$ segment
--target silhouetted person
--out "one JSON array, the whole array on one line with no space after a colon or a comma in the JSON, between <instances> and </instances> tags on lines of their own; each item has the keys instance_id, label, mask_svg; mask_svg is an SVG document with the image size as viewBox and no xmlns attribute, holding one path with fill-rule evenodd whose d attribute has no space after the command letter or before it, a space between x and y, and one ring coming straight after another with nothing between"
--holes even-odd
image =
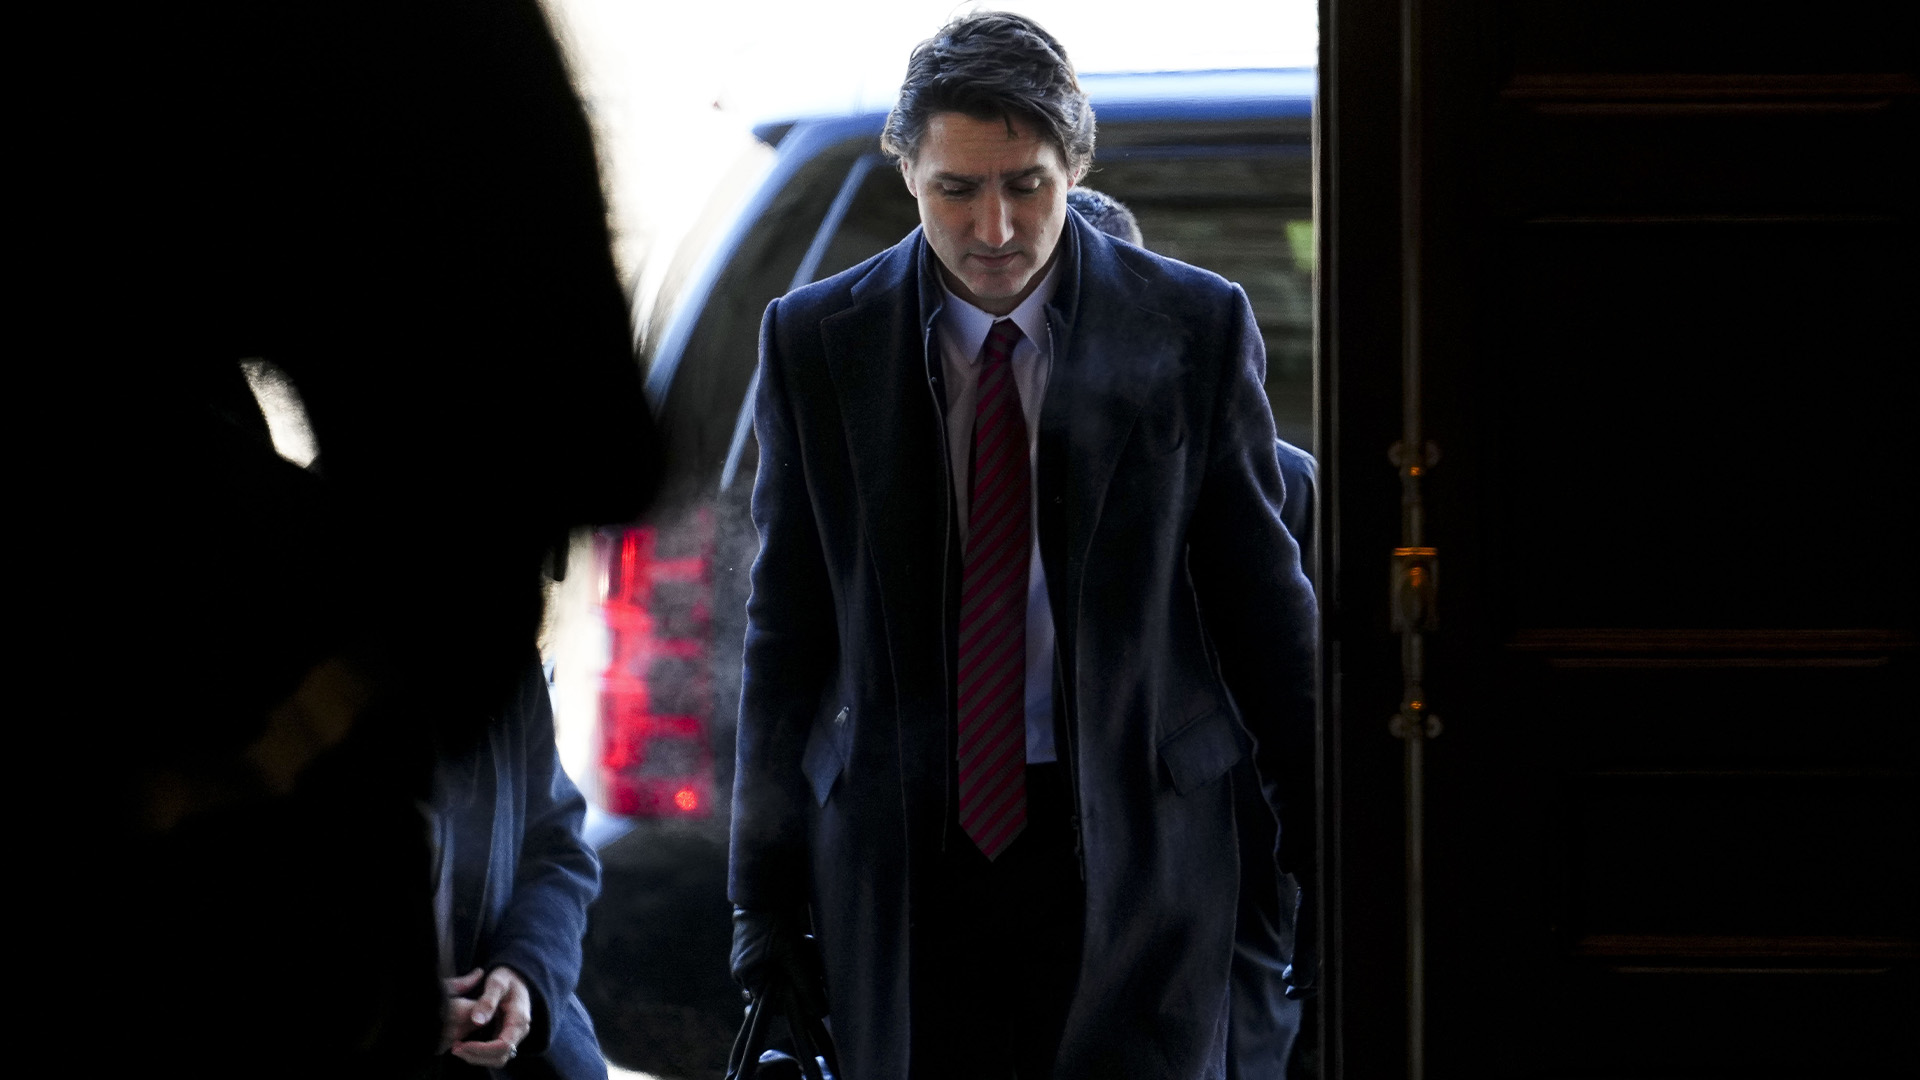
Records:
<instances>
[{"instance_id":1,"label":"silhouetted person","mask_svg":"<svg viewBox=\"0 0 1920 1080\"><path fill-rule=\"evenodd\" d=\"M84 1044L102 1066L166 1064L193 1075L408 1075L433 1062L446 996L437 975L427 801L436 749L473 746L520 678L542 612L542 566L571 525L632 518L647 500L657 467L587 126L534 0L343 4L298 2L109 8L46 44L76 45L50 135L66 189L37 210L54 224L38 279L48 303L33 314L61 331L46 357L64 385L44 400L63 436L47 456L66 509L47 525L64 558L88 569L69 590L54 684L74 690L53 747L71 776L84 846L63 852L79 899L60 921ZM303 400L319 455L309 468L281 459L239 365L253 356L272 361Z\"/></svg>"}]
</instances>

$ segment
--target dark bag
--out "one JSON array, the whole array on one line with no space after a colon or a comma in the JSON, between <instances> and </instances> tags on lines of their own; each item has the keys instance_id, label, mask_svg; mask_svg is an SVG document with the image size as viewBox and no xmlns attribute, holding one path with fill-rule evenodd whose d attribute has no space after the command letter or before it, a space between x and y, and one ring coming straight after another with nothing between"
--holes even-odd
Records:
<instances>
[{"instance_id":1,"label":"dark bag","mask_svg":"<svg viewBox=\"0 0 1920 1080\"><path fill-rule=\"evenodd\" d=\"M801 1007L782 986L752 998L730 1054L725 1080L837 1080L839 1069L836 1048L822 1018ZM768 1047L775 1015L784 1017L799 1058Z\"/></svg>"}]
</instances>

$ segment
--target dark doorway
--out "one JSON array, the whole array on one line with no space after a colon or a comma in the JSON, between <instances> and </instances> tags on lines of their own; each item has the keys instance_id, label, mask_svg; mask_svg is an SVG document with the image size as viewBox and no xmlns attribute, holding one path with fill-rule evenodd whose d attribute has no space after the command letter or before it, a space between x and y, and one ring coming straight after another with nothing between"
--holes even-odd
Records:
<instances>
[{"instance_id":1,"label":"dark doorway","mask_svg":"<svg viewBox=\"0 0 1920 1080\"><path fill-rule=\"evenodd\" d=\"M1920 377L1916 260L1916 19L1911 5L1843 1L1824 5L1332 0L1322 6L1321 460L1332 509L1327 588L1331 1076L1887 1076L1910 1065L1907 1033L1920 1007L1920 807L1915 710L1917 576L1905 568L1917 518L1910 449ZM1388 720L1406 712L1406 656L1425 667L1417 719L1442 718L1417 749L1418 786ZM1437 616L1409 652L1390 615L1394 589L1424 588L1438 573ZM1424 888L1409 892L1408 829L1422 836ZM1388 459L1410 431L1439 451Z\"/></svg>"}]
</instances>

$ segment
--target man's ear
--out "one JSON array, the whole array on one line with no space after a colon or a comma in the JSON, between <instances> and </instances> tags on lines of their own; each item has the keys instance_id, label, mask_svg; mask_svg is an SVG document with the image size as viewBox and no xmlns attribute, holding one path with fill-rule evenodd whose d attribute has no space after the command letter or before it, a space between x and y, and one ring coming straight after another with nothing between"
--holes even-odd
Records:
<instances>
[{"instance_id":1,"label":"man's ear","mask_svg":"<svg viewBox=\"0 0 1920 1080\"><path fill-rule=\"evenodd\" d=\"M918 193L912 172L911 161L904 157L899 160L899 167L906 186L911 196L918 200Z\"/></svg>"}]
</instances>

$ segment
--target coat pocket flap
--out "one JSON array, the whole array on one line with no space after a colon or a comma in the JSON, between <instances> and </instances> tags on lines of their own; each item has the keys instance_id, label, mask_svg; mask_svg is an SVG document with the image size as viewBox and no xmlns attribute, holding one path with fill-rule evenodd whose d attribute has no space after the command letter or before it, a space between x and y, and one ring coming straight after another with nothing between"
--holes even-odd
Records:
<instances>
[{"instance_id":1,"label":"coat pocket flap","mask_svg":"<svg viewBox=\"0 0 1920 1080\"><path fill-rule=\"evenodd\" d=\"M1160 742L1159 753L1175 790L1183 796L1223 775L1243 757L1244 750L1234 719L1223 710L1202 715Z\"/></svg>"},{"instance_id":2,"label":"coat pocket flap","mask_svg":"<svg viewBox=\"0 0 1920 1080\"><path fill-rule=\"evenodd\" d=\"M844 760L831 726L826 720L819 720L813 726L803 753L801 767L818 804L824 806L834 785L844 766Z\"/></svg>"}]
</instances>

